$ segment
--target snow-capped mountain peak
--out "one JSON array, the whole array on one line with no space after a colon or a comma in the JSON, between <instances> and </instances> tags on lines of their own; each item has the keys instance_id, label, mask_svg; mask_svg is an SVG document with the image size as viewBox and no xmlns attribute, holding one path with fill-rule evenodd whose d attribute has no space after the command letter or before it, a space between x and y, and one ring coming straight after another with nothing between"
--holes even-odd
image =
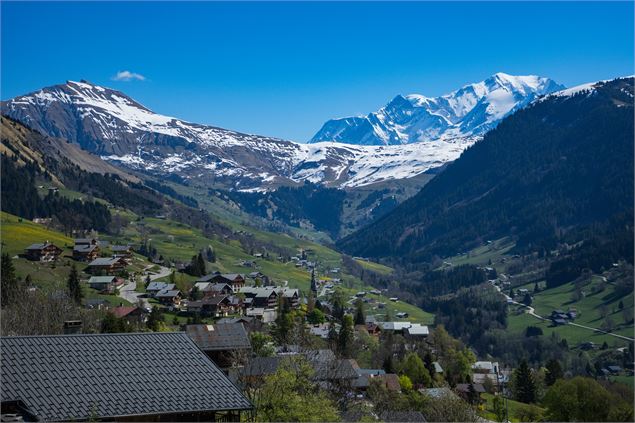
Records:
<instances>
[{"instance_id":1,"label":"snow-capped mountain peak","mask_svg":"<svg viewBox=\"0 0 635 423\"><path fill-rule=\"evenodd\" d=\"M2 102L2 113L42 133L67 139L108 160L130 168L163 176L170 174L202 183L245 190L266 190L282 184L294 184L305 180L340 187L362 186L381 181L412 177L456 159L463 150L479 139L476 128L484 126L483 116L493 119L526 101L535 92L547 90L552 81L537 77L514 77L498 74L483 82L466 86L445 96L431 98L416 94L395 96L382 110L367 116L338 119L341 138L355 133L362 146L343 144L339 142L323 142L306 145L270 137L247 134L207 125L192 123L173 117L158 114L121 92L84 81L70 81ZM432 143L423 142L401 145L412 139L422 140L435 139ZM375 146L377 139L388 140L385 145Z\"/></svg>"},{"instance_id":2,"label":"snow-capped mountain peak","mask_svg":"<svg viewBox=\"0 0 635 423\"><path fill-rule=\"evenodd\" d=\"M523 107L538 97L565 88L550 79L533 75L523 76L515 76L499 72L483 81L466 85L446 95L433 98L418 94L398 95L383 108L364 117L335 119L326 122L310 142L329 141L363 145L406 144L416 142L465 139L470 140L477 138L497 125L500 120L517 109Z\"/></svg>"}]
</instances>

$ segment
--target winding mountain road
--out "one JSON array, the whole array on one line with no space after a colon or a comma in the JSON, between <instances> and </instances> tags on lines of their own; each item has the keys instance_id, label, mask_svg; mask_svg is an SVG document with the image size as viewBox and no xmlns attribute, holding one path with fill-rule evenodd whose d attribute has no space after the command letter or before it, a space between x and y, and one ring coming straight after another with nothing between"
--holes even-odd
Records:
<instances>
[{"instance_id":1,"label":"winding mountain road","mask_svg":"<svg viewBox=\"0 0 635 423\"><path fill-rule=\"evenodd\" d=\"M503 292L500 287L492 283L496 290L503 295L508 303L512 303L524 307L527 311L527 313L536 318L545 321L550 320L546 318L537 314L535 311L534 307L528 306L524 304L515 301L508 295ZM621 335L605 331L600 329L582 325L572 322L568 322L569 325L575 326L596 332L608 335L622 339L630 341L635 341L635 339Z\"/></svg>"}]
</instances>

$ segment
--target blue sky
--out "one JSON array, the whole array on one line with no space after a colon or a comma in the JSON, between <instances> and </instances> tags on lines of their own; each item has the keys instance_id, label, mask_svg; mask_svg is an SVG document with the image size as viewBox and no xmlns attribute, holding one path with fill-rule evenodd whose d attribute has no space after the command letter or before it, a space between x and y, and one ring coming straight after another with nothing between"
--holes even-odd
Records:
<instances>
[{"instance_id":1,"label":"blue sky","mask_svg":"<svg viewBox=\"0 0 635 423\"><path fill-rule=\"evenodd\" d=\"M121 3L14 3L2 1L2 100L65 81L84 79L123 91L155 111L195 122L300 141L307 141L328 118L369 113L379 108L397 94L417 93L431 96L440 95L500 71L513 74L540 74L569 86L600 79L633 74L633 3L516 2L382 3L203 3ZM122 70L144 76L145 80L114 81L112 77Z\"/></svg>"}]
</instances>

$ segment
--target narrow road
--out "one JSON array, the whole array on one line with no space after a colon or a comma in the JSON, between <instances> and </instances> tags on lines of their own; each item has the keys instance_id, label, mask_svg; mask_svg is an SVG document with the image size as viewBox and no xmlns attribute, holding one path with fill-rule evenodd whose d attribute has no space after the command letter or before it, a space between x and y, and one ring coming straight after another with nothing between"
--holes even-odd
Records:
<instances>
[{"instance_id":1,"label":"narrow road","mask_svg":"<svg viewBox=\"0 0 635 423\"><path fill-rule=\"evenodd\" d=\"M133 281L129 281L119 290L119 296L125 300L133 304L138 304L141 299L142 307L145 309L151 308L151 305L148 300L149 299L141 297L146 294L144 294L136 291L136 286L137 282ZM151 281L165 277L166 277L171 273L171 269L166 267L160 266L159 272L154 274L150 273L149 275ZM153 267L153 265L148 265L144 270L146 273L149 268ZM139 282L143 284L143 281Z\"/></svg>"},{"instance_id":2,"label":"narrow road","mask_svg":"<svg viewBox=\"0 0 635 423\"><path fill-rule=\"evenodd\" d=\"M527 309L527 313L536 318L545 321L550 320L535 313L534 307L528 306L524 304L515 301L509 296L503 292L500 287L492 283L492 284L497 290L500 293L505 297L508 304L511 299L511 303L521 306ZM605 331L600 329L582 325L572 322L568 322L569 325L575 326L596 332L608 335L622 339L630 341L635 341L635 339L617 334Z\"/></svg>"}]
</instances>

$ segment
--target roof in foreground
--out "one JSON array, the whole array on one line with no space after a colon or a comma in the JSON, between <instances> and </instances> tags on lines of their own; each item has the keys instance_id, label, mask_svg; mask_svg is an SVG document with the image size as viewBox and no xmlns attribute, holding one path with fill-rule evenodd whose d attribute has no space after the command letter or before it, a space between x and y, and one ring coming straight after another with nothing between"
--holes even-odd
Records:
<instances>
[{"instance_id":1,"label":"roof in foreground","mask_svg":"<svg viewBox=\"0 0 635 423\"><path fill-rule=\"evenodd\" d=\"M221 323L223 324L207 325L203 324L186 326L186 333L199 347L202 351L226 350L245 349L251 348L248 335L243 325L239 323Z\"/></svg>"},{"instance_id":2,"label":"roof in foreground","mask_svg":"<svg viewBox=\"0 0 635 423\"><path fill-rule=\"evenodd\" d=\"M41 419L48 421L84 420L94 415L101 417L119 417L135 415L180 412L239 410L251 408L251 404L217 367L197 347L185 333L130 333L120 334L1 337L2 364L1 369L2 386L1 401L20 400Z\"/></svg>"}]
</instances>

